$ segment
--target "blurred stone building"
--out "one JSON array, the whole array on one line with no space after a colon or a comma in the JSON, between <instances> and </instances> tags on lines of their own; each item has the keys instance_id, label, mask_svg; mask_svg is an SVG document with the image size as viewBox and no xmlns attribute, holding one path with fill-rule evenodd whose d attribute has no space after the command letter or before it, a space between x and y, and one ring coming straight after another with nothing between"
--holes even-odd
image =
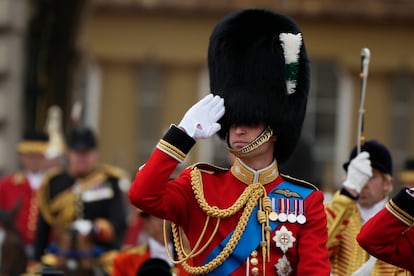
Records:
<instances>
[{"instance_id":1,"label":"blurred stone building","mask_svg":"<svg viewBox=\"0 0 414 276\"><path fill-rule=\"evenodd\" d=\"M16 56L18 62L0 59L0 84L16 81L12 88L0 86L0 170L6 171L18 165L5 160L12 160L13 148L1 144L12 145L25 127L42 127L47 107L53 104L59 104L64 111L66 131L72 126L70 116L72 104L82 102L83 110L80 123L90 125L99 133L101 160L126 168L132 173L145 161L164 131L173 123L178 123L187 108L209 91L206 57L209 35L216 22L231 11L247 7L262 7L286 14L295 19L302 29L312 67L311 91L303 135L311 165L298 168L286 165L287 173L303 175L325 190L335 189L343 175L341 164L347 160L349 151L357 141L357 126L360 92L361 48L368 47L371 53L365 103L365 139L377 139L391 148L395 161L395 170L399 171L405 158L414 154L414 115L411 107L414 103L414 53L414 2L406 0L384 1L380 0L346 1L300 0L244 1L232 0L117 0L61 1L43 0L43 5L31 3L21 38L22 45L4 50L4 57ZM226 165L228 157L218 139L200 142L187 160L188 164L198 160ZM34 66L32 55L17 57L20 49L30 41L41 50L46 44L49 51L25 51L39 57L36 64L49 66ZM49 30L48 39L36 40L30 19L47 17L37 30ZM13 79L6 65L18 67L26 73L30 67L43 72L30 79L30 74L19 74ZM3 37L7 37L14 27L0 18L0 45L5 44ZM52 2L60 2L64 7L53 7ZM10 4L26 1L0 0ZM37 93L27 92L34 86ZM54 16L47 16L42 8Z\"/></svg>"}]
</instances>

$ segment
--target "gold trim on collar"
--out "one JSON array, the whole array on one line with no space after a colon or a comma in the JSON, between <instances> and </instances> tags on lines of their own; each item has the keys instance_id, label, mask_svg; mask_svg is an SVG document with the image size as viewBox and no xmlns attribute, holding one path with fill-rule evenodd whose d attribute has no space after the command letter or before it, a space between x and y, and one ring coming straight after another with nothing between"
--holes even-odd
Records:
<instances>
[{"instance_id":1,"label":"gold trim on collar","mask_svg":"<svg viewBox=\"0 0 414 276\"><path fill-rule=\"evenodd\" d=\"M274 181L279 175L278 167L276 161L272 162L269 166L263 169L257 171L252 169L245 164L237 157L231 169L232 174L239 180L248 185L258 182L265 185Z\"/></svg>"}]
</instances>

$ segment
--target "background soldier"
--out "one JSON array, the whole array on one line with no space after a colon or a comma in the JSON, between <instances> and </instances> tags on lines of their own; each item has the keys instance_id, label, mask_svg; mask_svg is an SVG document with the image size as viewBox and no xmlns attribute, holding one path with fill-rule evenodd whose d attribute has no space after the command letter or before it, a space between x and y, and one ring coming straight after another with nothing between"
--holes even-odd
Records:
<instances>
[{"instance_id":1,"label":"background soldier","mask_svg":"<svg viewBox=\"0 0 414 276\"><path fill-rule=\"evenodd\" d=\"M58 257L56 264L57 268L66 270L74 275L93 275L97 273L97 258L112 249L120 249L126 225L125 203L119 185L125 176L122 170L108 165L98 165L97 140L91 129L87 128L76 128L70 134L68 140L68 167L66 171L58 171L48 174L40 190L39 196L40 202L40 216L35 246L35 258L38 262L44 254L48 252ZM49 240L52 229L53 231L53 239Z\"/></svg>"},{"instance_id":2,"label":"background soldier","mask_svg":"<svg viewBox=\"0 0 414 276\"><path fill-rule=\"evenodd\" d=\"M404 272L396 267L378 260L372 257L358 245L356 237L362 225L376 213L384 207L393 186L392 172L392 159L389 150L382 144L374 140L370 140L365 142L361 149L361 153L357 154L356 146L351 152L349 161L344 164L344 168L347 172L346 177L342 189L336 192L333 197L331 202L326 204L326 210L328 222L328 245L332 269L332 274L344 276L349 275L397 275Z\"/></svg>"},{"instance_id":3,"label":"background soldier","mask_svg":"<svg viewBox=\"0 0 414 276\"><path fill-rule=\"evenodd\" d=\"M21 204L16 220L16 224L23 237L26 248L26 253L29 258L33 258L33 244L35 236L38 212L37 197L37 192L40 186L47 168L47 164L45 155L48 145L48 135L40 131L27 131L24 135L23 139L18 143L17 147L21 168L20 170L5 177L0 180L0 209L10 210L18 204Z\"/></svg>"}]
</instances>

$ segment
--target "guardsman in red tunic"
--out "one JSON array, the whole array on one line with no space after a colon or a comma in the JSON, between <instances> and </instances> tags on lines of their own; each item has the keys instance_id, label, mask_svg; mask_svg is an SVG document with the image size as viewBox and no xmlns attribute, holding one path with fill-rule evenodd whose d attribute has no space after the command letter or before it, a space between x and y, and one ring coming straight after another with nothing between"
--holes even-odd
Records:
<instances>
[{"instance_id":1,"label":"guardsman in red tunic","mask_svg":"<svg viewBox=\"0 0 414 276\"><path fill-rule=\"evenodd\" d=\"M146 164L137 172L129 192L130 201L137 207L151 214L173 222L173 238L179 261L189 273L199 275L329 275L330 269L327 247L327 223L323 203L323 193L311 184L279 173L278 162L287 161L299 139L306 108L309 82L309 67L301 32L297 26L290 18L263 9L247 9L229 15L215 27L211 36L208 53L211 93L190 108L177 126L173 125L159 142ZM170 180L171 175L199 138L208 138L217 133L227 144L228 150L237 157L229 169L198 163L184 170L174 180ZM190 250L185 250L182 245L185 239L189 240Z\"/></svg>"},{"instance_id":2,"label":"guardsman in red tunic","mask_svg":"<svg viewBox=\"0 0 414 276\"><path fill-rule=\"evenodd\" d=\"M45 153L48 146L48 135L42 132L36 131L31 131L25 133L22 141L18 143L17 148L21 165L21 170L7 176L0 180L0 209L5 209L10 210L17 204L21 204L19 213L17 217L16 224L23 237L28 257L33 253L32 245L34 241L38 214L37 191L40 186L45 173L46 163Z\"/></svg>"},{"instance_id":3,"label":"guardsman in red tunic","mask_svg":"<svg viewBox=\"0 0 414 276\"><path fill-rule=\"evenodd\" d=\"M414 275L414 211L414 188L409 188L405 187L397 194L393 198L387 202L386 207L384 208L363 225L357 237L357 240L361 247L374 256L388 263L404 268Z\"/></svg>"}]
</instances>

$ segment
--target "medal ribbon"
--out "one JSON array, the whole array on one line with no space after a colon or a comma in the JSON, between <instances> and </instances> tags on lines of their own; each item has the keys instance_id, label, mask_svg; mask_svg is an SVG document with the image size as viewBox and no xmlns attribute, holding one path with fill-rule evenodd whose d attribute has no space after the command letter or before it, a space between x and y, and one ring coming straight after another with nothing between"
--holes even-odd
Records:
<instances>
[{"instance_id":1,"label":"medal ribbon","mask_svg":"<svg viewBox=\"0 0 414 276\"><path fill-rule=\"evenodd\" d=\"M216 268L216 269L205 275L212 276L216 276L229 275L246 261L251 252L257 248L260 244L262 237L261 238L262 227L257 219L258 205L253 210L249 218L246 228L241 237L232 254L224 261L222 265ZM268 194L271 200L274 200L285 197L280 194L274 193L274 191L283 189L294 191L301 195L303 200L314 190L309 188L293 184L284 180ZM233 230L223 241L210 252L203 264L206 264L216 257L223 249L231 238ZM280 222L278 221L269 221L272 233L276 229Z\"/></svg>"}]
</instances>

